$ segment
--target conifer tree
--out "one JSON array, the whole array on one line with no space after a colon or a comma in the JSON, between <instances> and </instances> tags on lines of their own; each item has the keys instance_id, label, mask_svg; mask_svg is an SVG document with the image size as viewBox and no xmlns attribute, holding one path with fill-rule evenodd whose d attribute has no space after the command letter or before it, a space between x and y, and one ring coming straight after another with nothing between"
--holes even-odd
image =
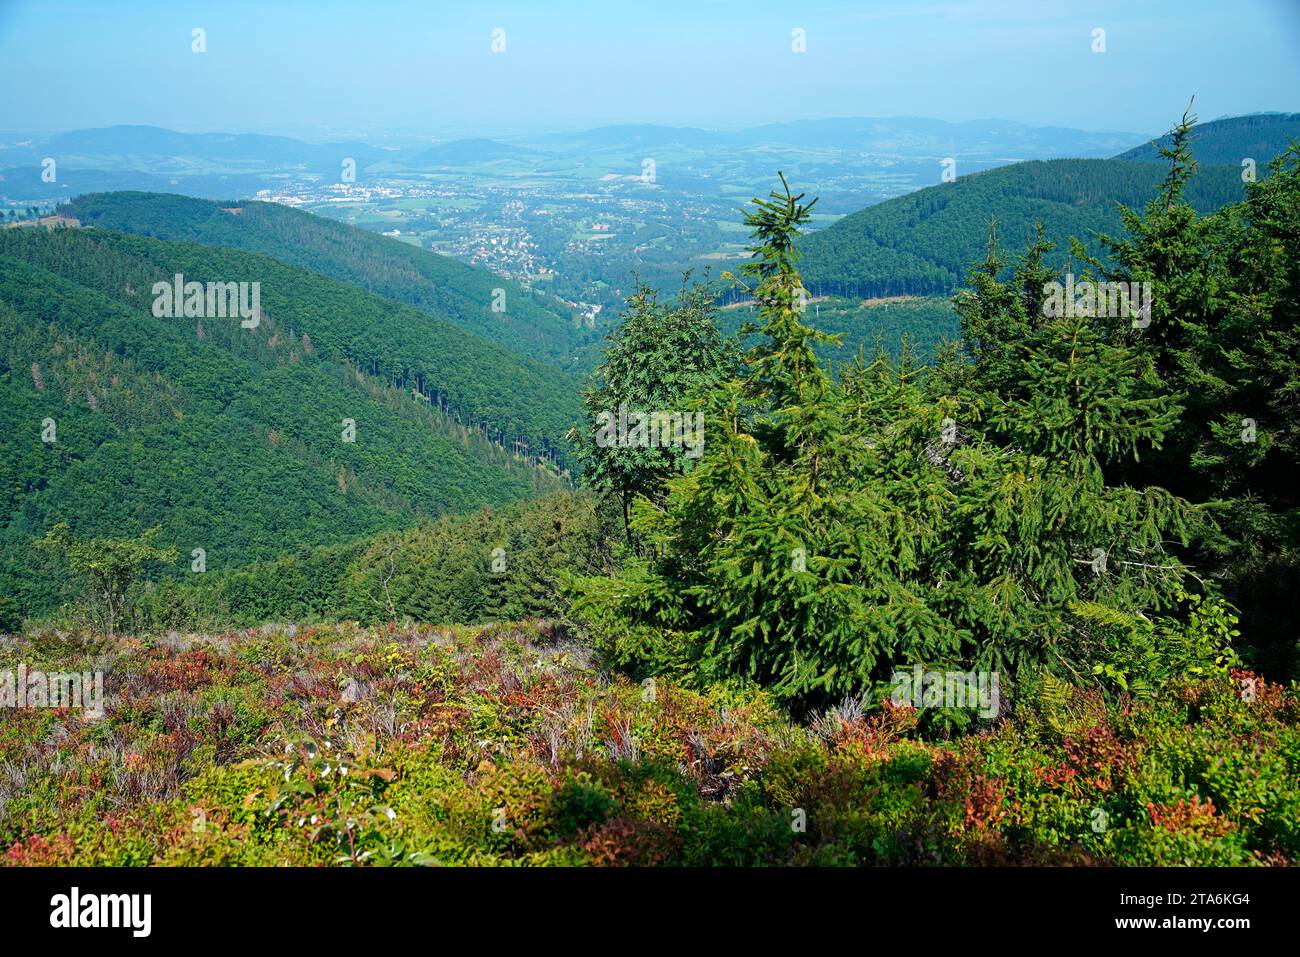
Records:
<instances>
[{"instance_id":1,"label":"conifer tree","mask_svg":"<svg viewBox=\"0 0 1300 957\"><path fill-rule=\"evenodd\" d=\"M587 422L568 433L583 467L585 483L598 491L615 495L621 503L626 521L632 500L638 495L657 496L665 478L688 467L689 444L611 443L601 437L603 417L613 416L621 422L629 415L657 413L686 414L693 392L716 382L724 375L730 361L728 349L714 321L715 299L706 281L691 282L688 274L674 303L662 303L653 287L638 281L627 300L622 322L612 334L602 360L583 396Z\"/></svg>"},{"instance_id":2,"label":"conifer tree","mask_svg":"<svg viewBox=\"0 0 1300 957\"><path fill-rule=\"evenodd\" d=\"M1165 551L1165 540L1182 536L1191 510L1166 492L1107 486L1104 462L1156 443L1169 424L1170 400L1147 394L1145 361L1078 319L1030 319L1026 287L1000 283L994 250L968 309L984 321L981 346L1009 350L999 363L1020 363L1026 385L1003 390L965 387L960 395L934 388L907 349L899 361L859 358L833 374L815 356L819 335L803 323L793 239L810 206L783 185L746 217L756 239L747 273L757 279L761 337L738 377L721 383L701 399L709 437L696 467L667 481L664 497L637 499L633 523L650 547L617 578L579 580L574 609L619 660L643 672L667 671L708 681L736 677L758 682L794 708L810 707L887 682L894 666L977 667L1014 674L1043 668L1082 681L1096 673L1127 684L1134 668L1111 661L1124 640L1151 648L1155 613L1175 602L1186 569ZM1042 272L1031 250L1027 271L1037 281Z\"/></svg>"},{"instance_id":3,"label":"conifer tree","mask_svg":"<svg viewBox=\"0 0 1300 957\"><path fill-rule=\"evenodd\" d=\"M1152 283L1151 324L1133 336L1135 348L1149 358L1168 392L1177 395L1181 408L1160 451L1124 469L1122 479L1136 486L1158 485L1208 505L1215 522L1201 524L1192 558L1224 581L1227 593L1241 608L1244 628L1255 637L1251 663L1280 678L1300 675L1300 651L1288 609L1300 580L1300 500L1293 475L1300 460L1300 432L1296 412L1300 391L1300 284L1297 279L1300 250L1300 145L1273 160L1265 177L1245 185L1246 200L1201 218L1184 197L1184 187L1195 165L1189 144L1195 117L1188 113L1172 131L1169 147L1160 149L1171 169L1143 215L1124 209L1125 237L1104 239L1111 260L1104 272L1111 280Z\"/></svg>"}]
</instances>

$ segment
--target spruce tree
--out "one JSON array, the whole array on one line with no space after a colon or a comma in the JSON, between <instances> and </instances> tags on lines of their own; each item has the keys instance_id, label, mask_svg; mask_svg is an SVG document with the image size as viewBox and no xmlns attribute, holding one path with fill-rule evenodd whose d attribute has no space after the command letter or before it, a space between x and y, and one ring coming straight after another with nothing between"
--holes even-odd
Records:
<instances>
[{"instance_id":1,"label":"spruce tree","mask_svg":"<svg viewBox=\"0 0 1300 957\"><path fill-rule=\"evenodd\" d=\"M801 321L802 291L792 242L810 207L783 185L746 217L756 240L747 273L756 279L760 338L739 374L701 397L709 437L697 466L666 481L664 496L638 498L632 522L649 547L616 578L579 580L574 610L616 658L644 673L667 671L704 680L739 678L760 683L793 708L810 707L887 684L894 666L975 667L1012 674L1046 669L1076 680L1131 677L1110 660L1125 638L1151 645L1153 615L1176 601L1186 569L1166 551L1165 541L1185 535L1191 509L1165 492L1107 485L1105 464L1158 443L1174 414L1168 397L1150 394L1149 361L1111 340L1107 328L1072 317L1030 317L1026 284L1001 283L994 251L967 307L983 324L973 352L1004 351L996 363L1021 369L1003 388L988 388L963 371L930 379L910 354L857 359L834 372L819 361L813 346L823 338ZM1043 272L1031 249L1027 270L1036 282ZM965 382L957 394L935 384Z\"/></svg>"},{"instance_id":2,"label":"spruce tree","mask_svg":"<svg viewBox=\"0 0 1300 957\"><path fill-rule=\"evenodd\" d=\"M689 411L692 394L722 379L732 359L715 322L715 298L706 281L691 282L688 274L674 303L662 303L656 290L639 280L627 300L621 323L611 335L600 364L583 394L586 421L568 433L583 469L585 483L596 490L616 496L622 506L626 527L631 500L640 495L657 496L665 478L689 466L688 444L608 444L602 437L602 417L657 413L684 414Z\"/></svg>"}]
</instances>

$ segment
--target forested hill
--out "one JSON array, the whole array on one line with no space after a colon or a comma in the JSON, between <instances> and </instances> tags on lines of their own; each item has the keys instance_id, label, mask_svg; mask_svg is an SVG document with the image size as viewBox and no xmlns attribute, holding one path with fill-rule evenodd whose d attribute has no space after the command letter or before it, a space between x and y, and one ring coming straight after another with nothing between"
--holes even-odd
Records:
<instances>
[{"instance_id":1,"label":"forested hill","mask_svg":"<svg viewBox=\"0 0 1300 957\"><path fill-rule=\"evenodd\" d=\"M1300 139L1300 113L1268 113L1226 118L1197 125L1189 135L1194 154L1201 163L1234 165L1239 167L1244 159L1253 158L1261 171L1272 158L1286 151L1291 143ZM1167 135L1118 155L1117 159L1142 162L1160 162L1159 147L1167 147L1172 139Z\"/></svg>"},{"instance_id":2,"label":"forested hill","mask_svg":"<svg viewBox=\"0 0 1300 957\"><path fill-rule=\"evenodd\" d=\"M558 372L416 310L322 276L242 251L155 240L106 230L9 230L0 230L0 405L5 411L0 442L0 589L34 611L58 598L30 542L54 523L66 520L79 536L134 535L154 525L185 559L201 547L211 568L229 568L300 546L325 544L479 505L511 501L563 485L536 457L555 447L576 413L573 384ZM244 328L238 318L155 318L152 287L177 273L189 281L259 281L262 315L257 328ZM528 439L534 458L515 456L512 439Z\"/></svg>"},{"instance_id":3,"label":"forested hill","mask_svg":"<svg viewBox=\"0 0 1300 957\"><path fill-rule=\"evenodd\" d=\"M231 348L244 349L277 330L308 335L321 358L349 363L385 383L421 393L465 423L485 429L490 436L506 443L522 440L536 453L563 456L563 435L576 417L578 380L421 311L339 281L243 250L156 240L113 231L68 229L47 232L17 229L0 232L0 253L21 258L102 292L134 309L150 312L153 284L182 273L188 282L259 282L264 323L253 336L234 339Z\"/></svg>"},{"instance_id":4,"label":"forested hill","mask_svg":"<svg viewBox=\"0 0 1300 957\"><path fill-rule=\"evenodd\" d=\"M1036 223L1042 221L1047 237L1058 244L1051 262L1062 263L1069 257L1068 238L1074 235L1094 249L1096 233L1120 233L1119 203L1139 209L1148 201L1167 172L1167 165L1120 160L1073 159L1025 162L969 175L861 210L802 240L804 282L813 293L855 297L945 294L961 286L971 265L984 257L991 220L996 220L999 243L1012 252L1022 250ZM1242 199L1243 184L1238 166L1202 165L1189 183L1188 198L1203 213Z\"/></svg>"},{"instance_id":5,"label":"forested hill","mask_svg":"<svg viewBox=\"0 0 1300 957\"><path fill-rule=\"evenodd\" d=\"M397 240L278 204L255 202L217 202L176 195L127 191L81 195L73 200L67 211L84 224L166 239L237 248L270 256L282 262L353 284L419 308L523 354L568 369L575 368L575 354L597 333L579 327L561 304L550 302L509 280Z\"/></svg>"}]
</instances>

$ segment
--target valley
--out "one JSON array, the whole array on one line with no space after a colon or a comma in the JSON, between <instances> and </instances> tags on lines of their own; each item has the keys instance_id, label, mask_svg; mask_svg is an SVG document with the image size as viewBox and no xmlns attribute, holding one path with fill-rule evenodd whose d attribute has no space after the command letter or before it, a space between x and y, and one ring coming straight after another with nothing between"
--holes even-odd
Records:
<instances>
[{"instance_id":1,"label":"valley","mask_svg":"<svg viewBox=\"0 0 1300 957\"><path fill-rule=\"evenodd\" d=\"M745 237L735 221L738 207L765 187L774 168L784 169L822 198L813 225L822 227L857 209L939 182L944 158L958 156L961 175L1022 160L1067 155L1102 156L1142 142L1141 134L1043 130L1005 121L947 124L932 120L897 118L813 121L727 132L645 125L447 142L424 148L388 144L383 150L352 143L314 145L268 137L195 137L135 127L67 134L40 146L8 143L0 151L4 195L26 187L43 201L109 188L185 193L217 199L238 196L302 208L485 268L563 301L588 320L617 309L631 272L659 284L675 284L684 269L720 271L744 258ZM47 150L61 155L59 182L42 184L36 170L21 166Z\"/></svg>"},{"instance_id":2,"label":"valley","mask_svg":"<svg viewBox=\"0 0 1300 957\"><path fill-rule=\"evenodd\" d=\"M722 172L718 135L651 127L593 132L581 159L562 159L575 144L553 136L511 146L487 140L462 141L405 158L369 159L356 183L326 183L319 177L256 192L257 199L220 200L133 191L79 194L58 205L58 216L25 221L0 232L9 409L58 424L59 454L34 456L15 435L4 469L23 483L10 494L6 573L25 607L46 608L56 595L27 544L31 531L69 518L89 532L141 531L160 521L183 554L199 543L230 573L288 550L337 546L374 533L570 485L576 469L572 442L580 389L637 278L651 288L676 289L684 270L703 267L721 333L733 337L760 318L750 292L722 274L743 269L750 240L729 211L751 164L769 161L771 152L738 145L729 187L707 181ZM828 338L815 352L841 370L881 353L925 365L962 334L950 297L986 247L990 221L1009 256L1040 223L1058 269L1071 267L1070 237L1099 254L1098 235L1121 229L1120 204L1139 209L1161 183L1161 166L1133 159L1049 159L1004 165L885 199L916 181L874 182L881 201L848 215L812 218L801 246L808 297L803 319ZM1240 169L1227 163L1202 165L1187 184L1190 203L1206 215L1242 197ZM1222 157L1242 135L1276 146L1296 122L1282 117L1203 125L1198 136ZM197 288L236 289L231 320L205 307L159 308L158 288L171 293L179 274ZM163 485L172 504L160 510L156 493L110 492L125 470ZM654 179L635 173L629 141L665 157L679 143L683 158L654 165ZM266 474L239 492L212 454L232 456L240 474ZM295 507L270 522L275 487L297 488ZM170 478L143 477L179 453L187 463ZM80 137L91 144L143 136L135 129ZM213 144L177 134L163 145L203 151ZM843 187L851 165L841 149L838 173L815 168ZM41 393L52 385L63 397L55 415ZM184 476L209 472L228 477L194 486ZM254 140L276 157L292 144ZM413 171L424 162L447 164L431 174ZM250 528L229 509L263 518ZM285 472L280 450L291 452L296 472Z\"/></svg>"}]
</instances>

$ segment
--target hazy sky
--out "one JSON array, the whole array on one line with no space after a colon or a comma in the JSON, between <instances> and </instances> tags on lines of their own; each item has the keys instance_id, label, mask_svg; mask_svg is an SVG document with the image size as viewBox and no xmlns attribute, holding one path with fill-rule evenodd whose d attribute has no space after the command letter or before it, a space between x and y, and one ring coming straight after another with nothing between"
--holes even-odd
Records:
<instances>
[{"instance_id":1,"label":"hazy sky","mask_svg":"<svg viewBox=\"0 0 1300 957\"><path fill-rule=\"evenodd\" d=\"M916 115L956 120L998 116L1035 124L1152 133L1168 128L1194 93L1201 119L1255 111L1300 109L1300 0L1123 0L1096 2L1033 0L796 3L759 0L483 2L479 0L311 0L116 2L110 0L0 0L0 129L40 132L122 123L151 124L189 131L254 131L326 135L386 130L485 132L643 122L727 128L816 117ZM207 53L192 53L192 29L206 30ZM505 53L492 53L492 31L505 30ZM794 29L806 31L806 53L792 51ZM1093 29L1105 29L1105 53L1093 53Z\"/></svg>"}]
</instances>

